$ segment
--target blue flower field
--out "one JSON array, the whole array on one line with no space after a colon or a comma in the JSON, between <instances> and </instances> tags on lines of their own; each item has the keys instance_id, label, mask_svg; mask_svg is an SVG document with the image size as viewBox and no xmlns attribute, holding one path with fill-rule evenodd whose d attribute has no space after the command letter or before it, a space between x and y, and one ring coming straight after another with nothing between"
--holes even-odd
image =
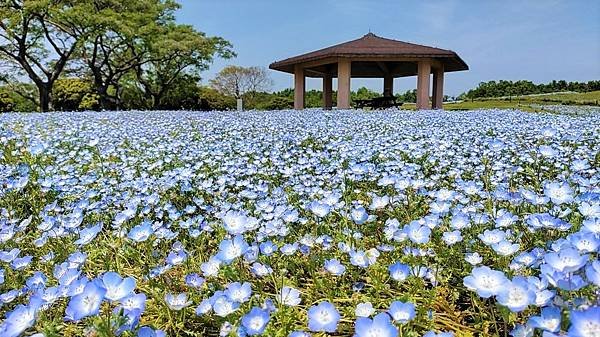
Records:
<instances>
[{"instance_id":1,"label":"blue flower field","mask_svg":"<svg viewBox=\"0 0 600 337\"><path fill-rule=\"evenodd\" d=\"M600 113L583 109L556 107L553 113L537 114L511 110L483 110L467 112L419 111L324 111L320 110L257 112L96 112L0 115L0 336L143 336L281 336L285 337L328 336L381 337L541 336L600 337Z\"/></svg>"}]
</instances>

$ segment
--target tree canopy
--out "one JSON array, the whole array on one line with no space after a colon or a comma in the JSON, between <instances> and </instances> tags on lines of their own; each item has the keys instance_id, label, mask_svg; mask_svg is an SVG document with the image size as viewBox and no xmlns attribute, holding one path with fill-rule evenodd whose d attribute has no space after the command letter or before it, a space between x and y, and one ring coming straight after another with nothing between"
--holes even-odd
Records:
<instances>
[{"instance_id":1,"label":"tree canopy","mask_svg":"<svg viewBox=\"0 0 600 337\"><path fill-rule=\"evenodd\" d=\"M76 1L62 0L0 0L0 66L8 72L14 71L27 76L38 90L38 102L40 111L51 110L53 87L59 78L73 76L91 80L101 108L117 109L122 107L123 87L138 87L152 108L161 108L161 101L174 84L184 78L189 81L190 76L198 78L198 73L206 69L215 57L229 58L234 56L231 44L221 37L209 37L190 26L176 23L174 14L180 5L173 0L80 0Z\"/></svg>"}]
</instances>

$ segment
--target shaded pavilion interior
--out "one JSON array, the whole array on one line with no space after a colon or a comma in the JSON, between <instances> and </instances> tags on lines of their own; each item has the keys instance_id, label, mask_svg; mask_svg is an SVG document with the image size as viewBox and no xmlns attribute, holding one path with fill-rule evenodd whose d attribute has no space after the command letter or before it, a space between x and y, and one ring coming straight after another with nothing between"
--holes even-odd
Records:
<instances>
[{"instance_id":1,"label":"shaded pavilion interior","mask_svg":"<svg viewBox=\"0 0 600 337\"><path fill-rule=\"evenodd\" d=\"M453 51L383 38L370 33L361 38L273 63L268 68L288 73L294 74L294 109L304 109L305 103L306 77L323 79L323 108L332 109L333 78L338 78L337 99L337 109L350 109L351 78L383 78L383 96L389 96L393 94L394 79L400 77L417 76L417 109L430 109L430 89L432 93L432 108L441 110L443 102L444 73L457 71L468 70L468 65Z\"/></svg>"}]
</instances>

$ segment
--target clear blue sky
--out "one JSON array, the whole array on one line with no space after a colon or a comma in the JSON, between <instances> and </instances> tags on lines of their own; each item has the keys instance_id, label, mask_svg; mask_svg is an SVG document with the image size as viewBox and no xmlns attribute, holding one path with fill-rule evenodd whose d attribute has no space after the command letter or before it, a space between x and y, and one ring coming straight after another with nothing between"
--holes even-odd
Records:
<instances>
[{"instance_id":1,"label":"clear blue sky","mask_svg":"<svg viewBox=\"0 0 600 337\"><path fill-rule=\"evenodd\" d=\"M379 36L454 50L470 65L470 71L449 73L446 78L446 94L457 95L483 81L505 79L512 80L527 79L536 83L562 79L569 81L600 80L600 0L557 0L517 1L445 0L437 1L415 0L233 0L181 0L182 8L178 13L178 22L190 24L209 35L221 36L232 42L239 57L229 60L217 60L203 76L204 83L227 64L268 67L271 62L357 38L371 31ZM275 91L293 86L292 75L271 71ZM395 92L415 88L416 77L395 80ZM362 85L381 91L382 80L353 80L353 90ZM308 80L308 88L321 89L321 80Z\"/></svg>"}]
</instances>

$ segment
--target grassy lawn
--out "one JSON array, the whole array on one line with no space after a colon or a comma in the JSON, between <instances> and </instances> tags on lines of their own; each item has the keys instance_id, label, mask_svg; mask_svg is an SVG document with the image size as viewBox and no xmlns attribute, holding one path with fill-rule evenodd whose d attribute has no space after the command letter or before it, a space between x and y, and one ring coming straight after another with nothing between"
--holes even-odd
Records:
<instances>
[{"instance_id":1,"label":"grassy lawn","mask_svg":"<svg viewBox=\"0 0 600 337\"><path fill-rule=\"evenodd\" d=\"M559 93L543 95L534 95L509 98L477 99L470 101L464 101L456 103L444 103L444 110L465 110L488 109L498 108L499 109L518 109L523 111L536 112L544 111L543 105L585 105L600 106L600 91L594 91L585 93ZM417 106L413 103L405 103L402 107L409 110L415 110Z\"/></svg>"},{"instance_id":2,"label":"grassy lawn","mask_svg":"<svg viewBox=\"0 0 600 337\"><path fill-rule=\"evenodd\" d=\"M593 105L598 106L600 102L600 91L594 91L585 93L560 93L545 95L536 95L508 98L486 99L478 99L471 101L465 101L457 103L445 103L443 107L447 110L462 110L485 109L493 108L512 109L518 109L526 111L540 111L544 109L538 106L549 105ZM406 104L407 108L414 108L414 104Z\"/></svg>"}]
</instances>

